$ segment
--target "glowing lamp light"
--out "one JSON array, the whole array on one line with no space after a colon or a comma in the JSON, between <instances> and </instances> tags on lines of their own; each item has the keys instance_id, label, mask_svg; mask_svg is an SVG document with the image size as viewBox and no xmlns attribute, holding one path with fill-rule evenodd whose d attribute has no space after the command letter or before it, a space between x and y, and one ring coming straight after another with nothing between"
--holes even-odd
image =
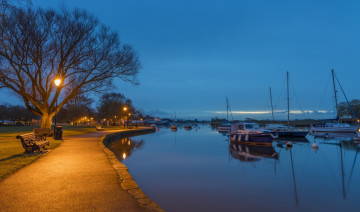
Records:
<instances>
[{"instance_id":1,"label":"glowing lamp light","mask_svg":"<svg viewBox=\"0 0 360 212\"><path fill-rule=\"evenodd\" d=\"M126 153L123 153L122 158L125 159L126 159Z\"/></svg>"},{"instance_id":2,"label":"glowing lamp light","mask_svg":"<svg viewBox=\"0 0 360 212\"><path fill-rule=\"evenodd\" d=\"M127 107L124 107L123 110L126 111L127 111Z\"/></svg>"},{"instance_id":3,"label":"glowing lamp light","mask_svg":"<svg viewBox=\"0 0 360 212\"><path fill-rule=\"evenodd\" d=\"M54 81L56 86L59 86L61 83L61 79L55 79L55 81Z\"/></svg>"}]
</instances>

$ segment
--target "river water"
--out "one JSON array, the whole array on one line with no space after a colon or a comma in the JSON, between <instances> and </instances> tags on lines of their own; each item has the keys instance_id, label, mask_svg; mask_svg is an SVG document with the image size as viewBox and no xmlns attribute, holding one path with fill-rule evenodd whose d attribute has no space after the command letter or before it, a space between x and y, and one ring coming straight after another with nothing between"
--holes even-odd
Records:
<instances>
[{"instance_id":1,"label":"river water","mask_svg":"<svg viewBox=\"0 0 360 212\"><path fill-rule=\"evenodd\" d=\"M110 147L122 162L127 165L132 176L143 191L153 200L167 211L279 211L360 211L360 163L357 158L358 154L358 145L352 141L351 137L316 137L308 135L306 140L294 141L292 149L274 143L271 147L257 146L251 146L230 142L227 136L222 135L208 125L201 125L193 130L178 129L175 133L168 128L159 129L156 133L133 137L128 139L121 139L112 143ZM318 143L318 149L313 149L312 143Z\"/></svg>"}]
</instances>

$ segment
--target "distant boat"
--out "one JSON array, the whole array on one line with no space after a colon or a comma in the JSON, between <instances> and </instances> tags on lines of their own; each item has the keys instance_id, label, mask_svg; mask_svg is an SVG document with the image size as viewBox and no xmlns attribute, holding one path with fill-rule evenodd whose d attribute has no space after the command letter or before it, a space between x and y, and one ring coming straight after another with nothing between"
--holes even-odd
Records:
<instances>
[{"instance_id":1,"label":"distant boat","mask_svg":"<svg viewBox=\"0 0 360 212\"><path fill-rule=\"evenodd\" d=\"M184 127L184 129L188 130L192 129L192 126L190 124L186 124Z\"/></svg>"},{"instance_id":2,"label":"distant boat","mask_svg":"<svg viewBox=\"0 0 360 212\"><path fill-rule=\"evenodd\" d=\"M222 122L220 126L218 128L218 132L221 133L228 133L230 131L231 127L231 123L227 121L223 121L225 122Z\"/></svg>"},{"instance_id":3,"label":"distant boat","mask_svg":"<svg viewBox=\"0 0 360 212\"><path fill-rule=\"evenodd\" d=\"M356 135L353 140L356 141L360 141L360 132L357 132Z\"/></svg>"},{"instance_id":4,"label":"distant boat","mask_svg":"<svg viewBox=\"0 0 360 212\"><path fill-rule=\"evenodd\" d=\"M311 127L311 131L314 132L323 132L342 133L356 133L359 128L359 126L358 125L352 126L346 123L341 123L337 122L337 123L314 124ZM332 76L334 94L336 110L336 112L338 111L337 94L335 82L335 76L337 80L337 78L335 75L334 70L331 70ZM340 83L338 82L347 102L350 109L355 120L357 120L356 116L349 103ZM338 120L338 115L337 118Z\"/></svg>"},{"instance_id":5,"label":"distant boat","mask_svg":"<svg viewBox=\"0 0 360 212\"><path fill-rule=\"evenodd\" d=\"M233 124L231 125L231 129L229 133L230 140L234 142L240 142L256 144L269 144L271 145L274 139L274 137L271 131L267 130L261 129L257 123L244 123L240 122L240 123Z\"/></svg>"},{"instance_id":6,"label":"distant boat","mask_svg":"<svg viewBox=\"0 0 360 212\"><path fill-rule=\"evenodd\" d=\"M175 125L176 117L176 111L175 114L173 125L172 123L171 128L172 131L176 131L177 130L177 126Z\"/></svg>"},{"instance_id":7,"label":"distant boat","mask_svg":"<svg viewBox=\"0 0 360 212\"><path fill-rule=\"evenodd\" d=\"M226 96L226 101L227 113L227 117L226 121L223 121L218 128L218 132L221 133L227 133L229 132L231 128L231 123L227 120L229 120L228 113L230 109L230 112L232 115L228 99Z\"/></svg>"}]
</instances>

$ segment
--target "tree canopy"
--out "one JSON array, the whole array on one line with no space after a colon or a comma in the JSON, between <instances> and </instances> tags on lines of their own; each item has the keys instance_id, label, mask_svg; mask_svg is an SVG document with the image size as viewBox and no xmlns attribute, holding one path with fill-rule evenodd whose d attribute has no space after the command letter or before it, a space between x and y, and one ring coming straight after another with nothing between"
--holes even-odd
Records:
<instances>
[{"instance_id":1,"label":"tree canopy","mask_svg":"<svg viewBox=\"0 0 360 212\"><path fill-rule=\"evenodd\" d=\"M42 117L42 127L50 127L52 117L71 99L80 94L108 90L111 86L114 78L119 78L130 83L137 83L136 76L140 67L138 56L130 46L120 42L118 34L99 22L97 18L83 10L75 9L71 11L64 9L60 10L36 8L28 6L15 9L9 9L0 18L0 87L9 89L22 98L27 109L33 113ZM57 88L54 84L54 78L62 79L60 84Z\"/></svg>"},{"instance_id":2,"label":"tree canopy","mask_svg":"<svg viewBox=\"0 0 360 212\"><path fill-rule=\"evenodd\" d=\"M135 110L130 99L126 98L123 94L119 93L111 92L113 93L107 93L102 96L99 103L98 110L98 117L108 119L112 119L116 116L120 118L119 116L127 116L130 112L130 114L134 114ZM123 109L125 106L127 109L125 112Z\"/></svg>"}]
</instances>

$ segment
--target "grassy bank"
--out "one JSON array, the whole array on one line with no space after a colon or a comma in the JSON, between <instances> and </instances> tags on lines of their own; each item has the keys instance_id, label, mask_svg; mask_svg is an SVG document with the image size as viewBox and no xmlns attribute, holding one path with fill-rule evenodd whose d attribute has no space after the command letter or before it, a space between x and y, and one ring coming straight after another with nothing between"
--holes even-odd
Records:
<instances>
[{"instance_id":1,"label":"grassy bank","mask_svg":"<svg viewBox=\"0 0 360 212\"><path fill-rule=\"evenodd\" d=\"M33 162L39 158L44 154L42 153L25 154L22 146L20 140L15 138L17 135L22 134L29 133L33 131L33 127L23 126L2 126L0 129L0 180L4 179L5 177L19 169ZM63 136L69 136L83 134L96 131L95 127L69 126L64 126ZM53 149L57 147L61 144L61 141L57 141L50 138L48 138L50 142L50 146L46 149ZM37 125L35 128L39 128Z\"/></svg>"}]
</instances>

